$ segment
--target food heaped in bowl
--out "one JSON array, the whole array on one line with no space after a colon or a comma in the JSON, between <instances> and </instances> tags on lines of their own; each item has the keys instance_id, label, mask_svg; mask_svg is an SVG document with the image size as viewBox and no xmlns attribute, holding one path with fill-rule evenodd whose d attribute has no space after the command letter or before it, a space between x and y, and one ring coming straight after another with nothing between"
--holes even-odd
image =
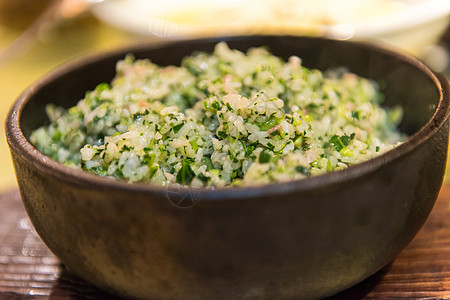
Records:
<instances>
[{"instance_id":1,"label":"food heaped in bowl","mask_svg":"<svg viewBox=\"0 0 450 300\"><path fill-rule=\"evenodd\" d=\"M278 36L244 36L141 45L82 59L52 72L25 91L13 106L7 121L7 136L24 205L37 231L48 246L72 271L101 288L127 297L169 299L179 298L200 299L268 298L273 299L319 298L334 294L363 280L393 260L414 236L426 220L440 189L445 169L448 140L449 83L414 58L366 44L300 37ZM402 144L374 158L342 170L304 179L268 184L230 188L203 189L171 185L164 187L152 184L131 183L102 177L63 165L42 154L28 141L32 131L48 122L45 108L50 102L68 109L100 82L110 82L114 76L116 62L132 52L136 59L147 58L160 65L179 65L182 59L195 51L211 52L218 41L226 41L230 48L244 51L253 47L266 46L276 55L286 60L293 55L301 57L303 66L323 71L344 66L348 71L382 84L386 107L401 107L404 115L398 129L408 137Z\"/></svg>"},{"instance_id":2,"label":"food heaped in bowl","mask_svg":"<svg viewBox=\"0 0 450 300\"><path fill-rule=\"evenodd\" d=\"M401 107L385 108L380 106L384 96L376 82L360 77L341 68L323 72L301 66L301 58L293 55L286 61L272 55L265 48L254 48L245 53L231 49L224 43L218 43L211 55L203 52L184 57L181 66L159 66L148 60L135 60L131 55L118 62L116 74L112 83L101 83L74 106L66 110L49 104L46 111L52 123L34 131L29 139L40 151L58 161L100 175L134 182L139 181L162 185L176 184L210 188L260 184L287 181L341 169L372 158L399 144L405 138L395 129L401 118Z\"/></svg>"}]
</instances>

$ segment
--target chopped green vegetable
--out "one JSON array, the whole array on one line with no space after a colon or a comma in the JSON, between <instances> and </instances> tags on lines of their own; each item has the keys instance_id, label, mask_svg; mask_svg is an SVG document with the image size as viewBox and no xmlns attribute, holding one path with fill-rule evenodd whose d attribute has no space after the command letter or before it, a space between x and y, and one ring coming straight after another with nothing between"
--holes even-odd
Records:
<instances>
[{"instance_id":1,"label":"chopped green vegetable","mask_svg":"<svg viewBox=\"0 0 450 300\"><path fill-rule=\"evenodd\" d=\"M270 162L271 157L272 157L269 151L265 149L260 153L259 159L259 163L266 163Z\"/></svg>"},{"instance_id":2,"label":"chopped green vegetable","mask_svg":"<svg viewBox=\"0 0 450 300\"><path fill-rule=\"evenodd\" d=\"M295 169L296 171L305 175L309 175L309 170L306 168L302 166L296 166Z\"/></svg>"},{"instance_id":3,"label":"chopped green vegetable","mask_svg":"<svg viewBox=\"0 0 450 300\"><path fill-rule=\"evenodd\" d=\"M195 176L195 174L192 170L191 167L192 161L191 161L187 159L183 160L182 165L178 172L176 176L176 182L180 184L186 185L191 183Z\"/></svg>"}]
</instances>

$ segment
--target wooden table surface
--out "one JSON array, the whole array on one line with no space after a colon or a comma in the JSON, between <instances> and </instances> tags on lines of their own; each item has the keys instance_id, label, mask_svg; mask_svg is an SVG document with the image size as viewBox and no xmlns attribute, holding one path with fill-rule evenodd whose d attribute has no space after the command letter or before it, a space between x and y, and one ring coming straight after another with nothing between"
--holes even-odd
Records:
<instances>
[{"instance_id":1,"label":"wooden table surface","mask_svg":"<svg viewBox=\"0 0 450 300\"><path fill-rule=\"evenodd\" d=\"M119 299L92 286L66 269L43 243L35 232L24 210L18 190L13 190L0 194L0 299ZM349 299L450 299L450 184L446 184L442 188L435 206L427 222L415 238L399 255L392 263L371 277L356 286L326 300Z\"/></svg>"}]
</instances>

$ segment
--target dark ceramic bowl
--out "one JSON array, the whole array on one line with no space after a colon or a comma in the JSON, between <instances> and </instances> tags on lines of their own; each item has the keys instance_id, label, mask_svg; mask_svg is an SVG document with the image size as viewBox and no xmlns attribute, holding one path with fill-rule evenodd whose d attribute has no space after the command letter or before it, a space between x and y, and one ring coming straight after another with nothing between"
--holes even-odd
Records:
<instances>
[{"instance_id":1,"label":"dark ceramic bowl","mask_svg":"<svg viewBox=\"0 0 450 300\"><path fill-rule=\"evenodd\" d=\"M360 75L384 82L387 106L400 105L404 108L404 120L399 128L410 136L405 143L379 157L344 170L304 180L255 187L209 190L163 187L114 181L63 166L38 152L28 141L31 131L47 121L43 108L49 101L66 107L73 105L98 83L112 80L116 61L132 51L137 58L148 57L158 64L178 64L181 58L196 50L210 51L219 39L200 40L141 45L106 54L88 57L57 69L27 89L12 107L6 123L7 136L23 201L31 220L44 242L72 271L101 288L124 296L155 299L293 299L325 297L347 288L370 276L394 259L415 235L427 218L441 187L446 163L448 137L449 87L446 80L436 75L420 62L410 57L370 45L303 37L250 36L225 38L231 47L244 50L252 46L266 45L276 54L286 58L293 54L300 56L305 66L323 69L343 65Z\"/></svg>"}]
</instances>

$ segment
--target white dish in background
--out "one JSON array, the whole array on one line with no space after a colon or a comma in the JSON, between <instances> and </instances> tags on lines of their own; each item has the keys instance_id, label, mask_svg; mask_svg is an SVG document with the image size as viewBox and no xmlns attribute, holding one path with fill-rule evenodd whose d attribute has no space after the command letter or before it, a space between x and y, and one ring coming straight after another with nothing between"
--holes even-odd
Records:
<instances>
[{"instance_id":1,"label":"white dish in background","mask_svg":"<svg viewBox=\"0 0 450 300\"><path fill-rule=\"evenodd\" d=\"M278 33L325 36L340 39L376 39L421 57L425 56L429 50L439 39L448 27L450 19L450 0L345 0L340 1L326 0L227 0L93 0L86 0L92 2L92 11L97 17L105 22L128 31L143 35L175 38L213 35L267 33Z\"/></svg>"}]
</instances>

